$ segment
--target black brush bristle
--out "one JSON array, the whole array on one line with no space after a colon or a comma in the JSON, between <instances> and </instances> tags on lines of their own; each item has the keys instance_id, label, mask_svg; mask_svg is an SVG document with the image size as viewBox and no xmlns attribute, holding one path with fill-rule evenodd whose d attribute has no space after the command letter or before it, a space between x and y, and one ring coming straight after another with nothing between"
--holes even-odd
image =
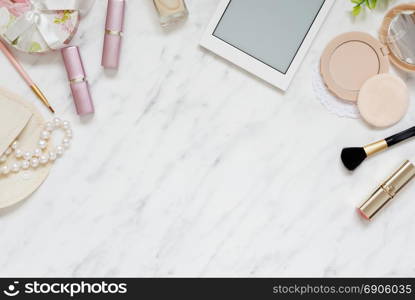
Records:
<instances>
[{"instance_id":1,"label":"black brush bristle","mask_svg":"<svg viewBox=\"0 0 415 300\"><path fill-rule=\"evenodd\" d=\"M367 157L367 155L364 149L365 148L359 147L361 148L354 147L356 148L346 148L342 150L341 157L343 163L348 170L352 171L356 169Z\"/></svg>"}]
</instances>

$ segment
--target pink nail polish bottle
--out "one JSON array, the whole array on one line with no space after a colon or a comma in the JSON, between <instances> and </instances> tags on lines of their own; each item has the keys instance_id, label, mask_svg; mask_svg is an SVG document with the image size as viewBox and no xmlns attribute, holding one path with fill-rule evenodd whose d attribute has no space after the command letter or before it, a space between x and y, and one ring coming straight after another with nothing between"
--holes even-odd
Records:
<instances>
[{"instance_id":1,"label":"pink nail polish bottle","mask_svg":"<svg viewBox=\"0 0 415 300\"><path fill-rule=\"evenodd\" d=\"M107 13L105 33L103 50L102 61L102 67L107 68L117 69L119 65L121 47L123 31L124 24L125 6L125 0L108 0Z\"/></svg>"},{"instance_id":2,"label":"pink nail polish bottle","mask_svg":"<svg viewBox=\"0 0 415 300\"><path fill-rule=\"evenodd\" d=\"M90 94L89 87L84 68L78 47L74 46L70 46L62 49L61 51L66 69L71 88L74 101L78 115L86 115L94 113L94 107L92 99Z\"/></svg>"}]
</instances>

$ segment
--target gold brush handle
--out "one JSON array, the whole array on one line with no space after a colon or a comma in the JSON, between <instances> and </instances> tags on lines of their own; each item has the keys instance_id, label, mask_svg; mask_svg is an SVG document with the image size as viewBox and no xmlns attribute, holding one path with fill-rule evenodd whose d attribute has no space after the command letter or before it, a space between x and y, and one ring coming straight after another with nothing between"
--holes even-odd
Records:
<instances>
[{"instance_id":1,"label":"gold brush handle","mask_svg":"<svg viewBox=\"0 0 415 300\"><path fill-rule=\"evenodd\" d=\"M370 156L382 151L388 148L388 145L386 141L385 140L381 140L381 141L376 142L365 146L363 147L365 152L366 152L367 156Z\"/></svg>"},{"instance_id":2,"label":"gold brush handle","mask_svg":"<svg viewBox=\"0 0 415 300\"><path fill-rule=\"evenodd\" d=\"M53 113L55 113L54 109L53 109L45 96L41 91L36 85L32 85L30 86L32 90L43 103L44 105L48 107L49 110Z\"/></svg>"}]
</instances>

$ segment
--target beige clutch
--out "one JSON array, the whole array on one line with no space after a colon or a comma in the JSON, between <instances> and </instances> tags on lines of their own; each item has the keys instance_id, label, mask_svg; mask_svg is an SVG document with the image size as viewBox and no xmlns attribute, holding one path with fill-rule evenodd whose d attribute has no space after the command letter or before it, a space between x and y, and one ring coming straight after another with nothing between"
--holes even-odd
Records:
<instances>
[{"instance_id":1,"label":"beige clutch","mask_svg":"<svg viewBox=\"0 0 415 300\"><path fill-rule=\"evenodd\" d=\"M20 98L20 97L10 92L0 88L0 155L4 153L11 144L18 139L22 149L33 150L36 146L44 123L44 119L34 106ZM50 171L52 164L45 165L47 166L42 166L35 170L22 171L16 174L11 174L5 177L0 177L0 208L4 208L17 203L25 199L38 189L47 177ZM7 164L13 163L13 159L11 155Z\"/></svg>"}]
</instances>

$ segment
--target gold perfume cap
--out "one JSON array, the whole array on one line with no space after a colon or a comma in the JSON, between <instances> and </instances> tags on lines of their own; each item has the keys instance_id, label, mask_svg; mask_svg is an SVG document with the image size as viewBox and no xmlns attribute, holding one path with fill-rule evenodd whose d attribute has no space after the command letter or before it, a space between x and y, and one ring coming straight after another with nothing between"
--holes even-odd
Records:
<instances>
[{"instance_id":1,"label":"gold perfume cap","mask_svg":"<svg viewBox=\"0 0 415 300\"><path fill-rule=\"evenodd\" d=\"M371 220L389 201L393 199L398 192L408 183L414 178L415 174L415 167L410 161L405 161L403 165L391 176L371 195L369 199L364 202L358 209L359 213L366 219Z\"/></svg>"}]
</instances>

